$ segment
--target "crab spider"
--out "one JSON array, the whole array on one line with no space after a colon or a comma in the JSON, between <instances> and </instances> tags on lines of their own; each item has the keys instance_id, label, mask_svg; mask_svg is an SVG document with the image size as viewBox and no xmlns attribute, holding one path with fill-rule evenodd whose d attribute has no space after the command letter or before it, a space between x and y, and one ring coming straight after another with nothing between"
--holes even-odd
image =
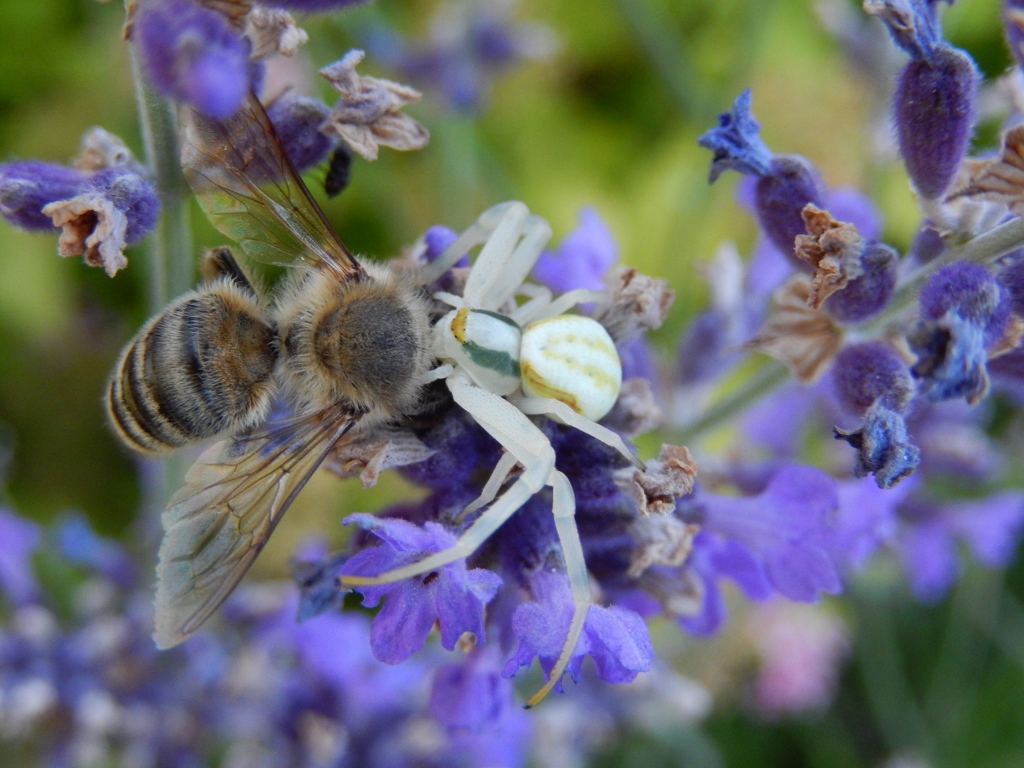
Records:
<instances>
[{"instance_id":1,"label":"crab spider","mask_svg":"<svg viewBox=\"0 0 1024 768\"><path fill-rule=\"evenodd\" d=\"M569 479L555 468L555 450L530 416L546 415L610 445L636 466L643 467L618 435L597 423L613 406L621 386L621 364L613 342L605 328L588 316L563 314L576 304L606 298L601 291L573 290L554 300L547 288L523 283L551 236L550 225L519 202L506 202L488 209L421 274L428 285L477 244L483 246L466 282L462 297L440 292L435 297L453 308L432 328L433 353L441 364L427 375L433 380L444 378L455 401L506 449L479 497L463 511L462 516L486 507L452 547L375 577L342 576L345 586L389 583L431 571L474 553L511 515L546 485L552 488L552 508L575 608L565 642L547 683L527 701L528 708L541 700L561 678L575 650L592 600L583 549L574 519L575 499ZM498 492L517 462L523 466L522 474L499 497ZM517 293L528 299L511 310L505 309Z\"/></svg>"}]
</instances>

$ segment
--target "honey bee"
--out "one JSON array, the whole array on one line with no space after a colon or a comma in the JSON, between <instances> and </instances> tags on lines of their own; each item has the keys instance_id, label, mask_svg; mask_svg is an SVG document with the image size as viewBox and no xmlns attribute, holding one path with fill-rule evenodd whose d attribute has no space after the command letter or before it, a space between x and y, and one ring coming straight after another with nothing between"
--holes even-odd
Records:
<instances>
[{"instance_id":1,"label":"honey bee","mask_svg":"<svg viewBox=\"0 0 1024 768\"><path fill-rule=\"evenodd\" d=\"M414 280L353 256L339 240L288 159L261 104L251 95L237 114L221 121L190 112L183 113L182 164L184 173L214 226L237 242L252 260L291 268L280 288L267 298L260 294L227 248L213 250L204 261L205 285L180 297L144 325L124 349L109 380L105 403L113 429L130 448L149 454L167 452L213 438L223 438L200 455L162 516L165 533L159 555L154 639L160 648L172 647L196 631L228 597L259 554L284 512L338 440L349 430L389 420L414 409L431 367L429 304ZM276 396L286 398L292 417L283 422L264 425Z\"/></svg>"}]
</instances>

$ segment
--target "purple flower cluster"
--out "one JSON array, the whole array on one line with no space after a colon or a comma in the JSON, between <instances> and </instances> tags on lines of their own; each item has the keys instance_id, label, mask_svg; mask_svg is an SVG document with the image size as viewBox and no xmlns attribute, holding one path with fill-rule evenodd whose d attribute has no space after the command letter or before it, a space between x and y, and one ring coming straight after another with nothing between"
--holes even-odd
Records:
<instances>
[{"instance_id":1,"label":"purple flower cluster","mask_svg":"<svg viewBox=\"0 0 1024 768\"><path fill-rule=\"evenodd\" d=\"M367 34L365 44L373 55L411 81L437 90L454 110L471 112L482 108L488 96L491 81L523 60L547 57L555 48L552 33L540 24L515 22L511 17L509 3L480 3L466 4L446 3L441 6L431 39L425 42L405 39L401 34L383 26L376 27Z\"/></svg>"},{"instance_id":2,"label":"purple flower cluster","mask_svg":"<svg viewBox=\"0 0 1024 768\"><path fill-rule=\"evenodd\" d=\"M62 229L58 251L61 256L83 256L89 265L103 267L111 277L128 264L123 250L140 242L155 226L159 215L160 203L154 186L120 140L100 129L93 129L83 136L82 151L72 167L37 161L23 161L0 164L0 214L13 225L31 230Z\"/></svg>"},{"instance_id":3,"label":"purple flower cluster","mask_svg":"<svg viewBox=\"0 0 1024 768\"><path fill-rule=\"evenodd\" d=\"M400 768L404 766L522 766L532 727L526 714L513 704L510 683L498 674L498 661L479 651L467 655L465 665L441 666L432 654L423 654L398 667L381 663L369 656L371 626L365 613L331 613L297 624L295 591L266 586L240 590L229 602L219 632L207 631L172 652L158 652L151 642L152 612L147 575L120 544L97 535L82 517L71 517L47 531L5 510L0 510L5 546L0 565L0 582L6 619L0 627L0 744L30 745L26 758L34 764L83 768L98 764L205 766L224 753L245 765L258 758L266 766L325 765ZM68 595L52 595L40 586L33 569L33 557L62 561ZM69 599L76 608L65 616L56 606Z\"/></svg>"},{"instance_id":4,"label":"purple flower cluster","mask_svg":"<svg viewBox=\"0 0 1024 768\"><path fill-rule=\"evenodd\" d=\"M891 114L898 148L922 209L920 233L906 258L877 239L882 226L877 213L856 194L844 198L825 187L818 172L803 157L774 155L761 140L747 90L698 142L713 152L710 181L729 168L749 177L740 188L740 200L755 214L763 237L746 271L716 256L708 274L713 306L692 321L677 350L677 400L701 400L736 364L743 346L765 352L786 364L799 383L748 393L757 402L742 419L744 444L710 479L745 494L721 496L704 488L680 504L682 519L701 526L687 564L701 610L680 620L694 632L711 632L720 624L723 606L716 582L727 577L751 600L777 593L799 601L839 589L844 574L861 569L879 548L889 549L905 566L915 595L927 600L943 595L956 577L958 541L987 566L1003 566L1011 560L1024 520L1020 492L998 490L1001 468L997 449L985 432L985 399L992 387L1007 389L1019 401L1023 368L1020 242L988 251L956 246L1020 213L1021 186L1012 182L1018 135L1007 133L1001 158L965 162L974 126L980 75L970 56L944 41L935 3L922 0L868 0L864 10L882 19L895 45L911 57L896 77ZM852 465L833 449L824 455L829 474L796 466L808 437L826 434L823 421L854 454ZM1022 25L1016 3L1007 3L1007 35L1019 57ZM678 425L706 428L687 406L675 410ZM948 499L931 487L939 480L959 486L965 498ZM980 212L975 199L1002 205Z\"/></svg>"}]
</instances>

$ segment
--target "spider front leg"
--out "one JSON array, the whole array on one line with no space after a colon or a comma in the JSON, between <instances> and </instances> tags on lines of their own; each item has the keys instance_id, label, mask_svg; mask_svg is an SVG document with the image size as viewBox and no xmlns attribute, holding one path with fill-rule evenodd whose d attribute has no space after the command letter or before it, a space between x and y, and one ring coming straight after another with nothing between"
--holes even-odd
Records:
<instances>
[{"instance_id":1,"label":"spider front leg","mask_svg":"<svg viewBox=\"0 0 1024 768\"><path fill-rule=\"evenodd\" d=\"M470 555L518 509L546 484L552 486L552 504L556 527L571 588L574 610L565 644L545 686L527 701L527 706L533 706L547 695L565 671L581 634L591 598L588 576L581 543L574 519L575 501L571 484L566 476L554 468L555 453L547 439L522 411L500 396L474 385L462 375L455 373L447 381L455 400L525 468L523 474L479 516L451 547L409 565L372 577L343 575L340 582L345 585L367 585L388 583L426 573Z\"/></svg>"}]
</instances>

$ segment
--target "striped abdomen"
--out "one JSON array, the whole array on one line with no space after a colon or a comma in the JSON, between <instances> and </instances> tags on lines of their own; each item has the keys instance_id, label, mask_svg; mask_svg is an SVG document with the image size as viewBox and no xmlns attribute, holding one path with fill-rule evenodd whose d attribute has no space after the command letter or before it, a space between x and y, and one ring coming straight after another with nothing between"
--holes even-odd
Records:
<instances>
[{"instance_id":1,"label":"striped abdomen","mask_svg":"<svg viewBox=\"0 0 1024 768\"><path fill-rule=\"evenodd\" d=\"M226 279L185 295L170 304L161 314L147 322L122 353L108 385L106 400L108 415L115 430L129 447L145 453L163 452L254 425L266 417L273 389L272 376L277 357L276 331L263 317L254 295Z\"/></svg>"}]
</instances>

